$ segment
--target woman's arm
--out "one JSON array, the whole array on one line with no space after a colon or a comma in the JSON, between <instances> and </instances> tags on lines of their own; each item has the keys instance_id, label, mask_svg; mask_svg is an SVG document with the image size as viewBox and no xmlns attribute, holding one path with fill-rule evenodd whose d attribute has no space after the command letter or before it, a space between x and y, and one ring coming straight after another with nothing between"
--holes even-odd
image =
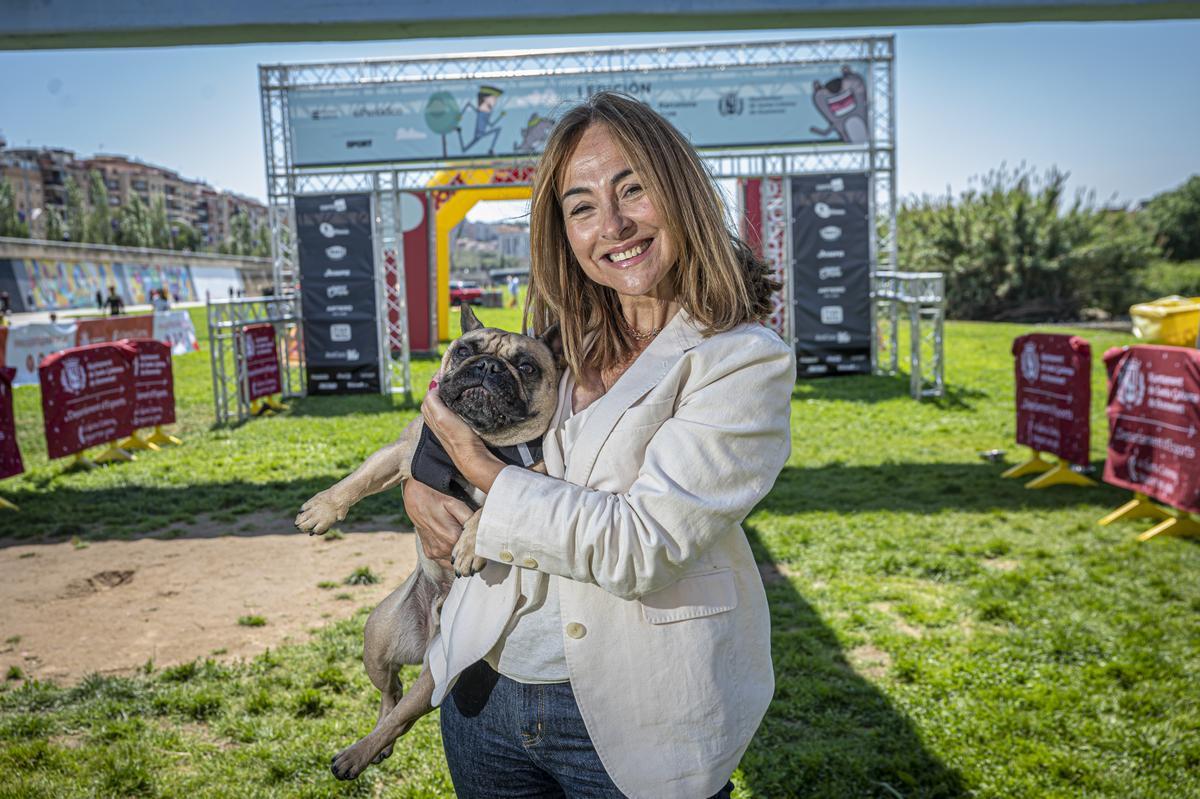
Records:
<instances>
[{"instance_id":1,"label":"woman's arm","mask_svg":"<svg viewBox=\"0 0 1200 799\"><path fill-rule=\"evenodd\" d=\"M493 479L489 500L485 502L476 543L476 555L501 561L503 552L518 566L531 558L538 570L596 584L618 596L635 599L669 585L685 573L714 540L736 528L771 487L790 452L790 399L795 377L794 358L789 348L775 337L764 335L741 341L708 361L704 374L691 374L674 416L666 421L650 440L636 479L627 491L618 493L587 488L514 467L503 468Z\"/></svg>"}]
</instances>

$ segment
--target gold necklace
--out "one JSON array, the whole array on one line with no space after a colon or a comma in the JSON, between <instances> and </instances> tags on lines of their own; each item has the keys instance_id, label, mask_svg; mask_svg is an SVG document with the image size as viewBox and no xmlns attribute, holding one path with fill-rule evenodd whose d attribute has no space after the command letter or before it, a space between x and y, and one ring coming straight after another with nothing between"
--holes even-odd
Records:
<instances>
[{"instance_id":1,"label":"gold necklace","mask_svg":"<svg viewBox=\"0 0 1200 799\"><path fill-rule=\"evenodd\" d=\"M645 332L638 331L629 324L622 315L619 317L621 325L625 332L636 341L643 342L650 341L663 330L662 326L657 327Z\"/></svg>"}]
</instances>

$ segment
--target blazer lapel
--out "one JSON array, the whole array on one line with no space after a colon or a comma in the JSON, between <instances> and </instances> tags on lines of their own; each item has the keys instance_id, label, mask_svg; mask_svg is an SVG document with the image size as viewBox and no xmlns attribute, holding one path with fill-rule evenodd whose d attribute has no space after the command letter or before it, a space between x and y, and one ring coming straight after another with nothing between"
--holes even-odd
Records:
<instances>
[{"instance_id":1,"label":"blazer lapel","mask_svg":"<svg viewBox=\"0 0 1200 799\"><path fill-rule=\"evenodd\" d=\"M686 351L700 342L704 337L686 310L681 309L605 395L596 400L582 431L567 459L565 477L566 481L579 485L586 485L602 446L625 411L659 382L683 355ZM571 401L569 394L563 401Z\"/></svg>"}]
</instances>

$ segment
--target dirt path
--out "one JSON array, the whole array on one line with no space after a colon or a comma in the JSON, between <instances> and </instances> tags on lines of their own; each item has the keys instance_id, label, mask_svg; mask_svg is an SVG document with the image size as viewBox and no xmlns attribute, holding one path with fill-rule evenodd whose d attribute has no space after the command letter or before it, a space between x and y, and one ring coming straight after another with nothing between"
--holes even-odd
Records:
<instances>
[{"instance_id":1,"label":"dirt path","mask_svg":"<svg viewBox=\"0 0 1200 799\"><path fill-rule=\"evenodd\" d=\"M71 543L12 545L0 551L0 670L18 666L26 676L68 684L91 672L128 673L152 660L157 668L211 655L225 661L251 657L272 646L308 639L310 630L349 616L359 607L372 606L402 582L416 564L415 541L412 533L345 527L343 539L311 538L291 531L291 520L260 515L250 520L254 528L236 535L219 535L228 525L200 524L184 529L182 537L95 542L78 549ZM373 586L341 585L343 579L360 566L368 566L382 580ZM238 617L257 616L267 619L264 627L239 626ZM337 582L337 588L318 588L321 581Z\"/></svg>"}]
</instances>

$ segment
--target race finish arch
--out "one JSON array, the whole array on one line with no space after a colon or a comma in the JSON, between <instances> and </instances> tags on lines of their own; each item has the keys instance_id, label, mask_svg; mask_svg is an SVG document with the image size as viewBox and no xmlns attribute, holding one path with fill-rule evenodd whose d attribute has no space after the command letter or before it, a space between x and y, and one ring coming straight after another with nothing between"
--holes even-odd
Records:
<instances>
[{"instance_id":1,"label":"race finish arch","mask_svg":"<svg viewBox=\"0 0 1200 799\"><path fill-rule=\"evenodd\" d=\"M331 340L335 324L342 337L369 338L367 329L336 319L337 312L361 316L373 302L381 390L408 390L408 352L432 352L449 335L447 232L480 200L527 198L538 156L559 114L598 90L620 90L649 104L689 136L716 180L735 180L742 234L767 259L784 288L776 298L771 324L796 347L802 376L870 372L878 361L872 283L876 271L896 268L896 222L893 36L700 46L559 50L260 67L276 292L302 294L306 333L310 361L325 376L336 371L313 356L323 350L342 359L347 348L362 357L367 348ZM370 204L370 242L340 241L353 226L307 213L297 217L297 207L334 207L339 198L347 208ZM349 302L343 288L323 276L347 274L332 258L365 249L373 253L372 280L363 272Z\"/></svg>"}]
</instances>

